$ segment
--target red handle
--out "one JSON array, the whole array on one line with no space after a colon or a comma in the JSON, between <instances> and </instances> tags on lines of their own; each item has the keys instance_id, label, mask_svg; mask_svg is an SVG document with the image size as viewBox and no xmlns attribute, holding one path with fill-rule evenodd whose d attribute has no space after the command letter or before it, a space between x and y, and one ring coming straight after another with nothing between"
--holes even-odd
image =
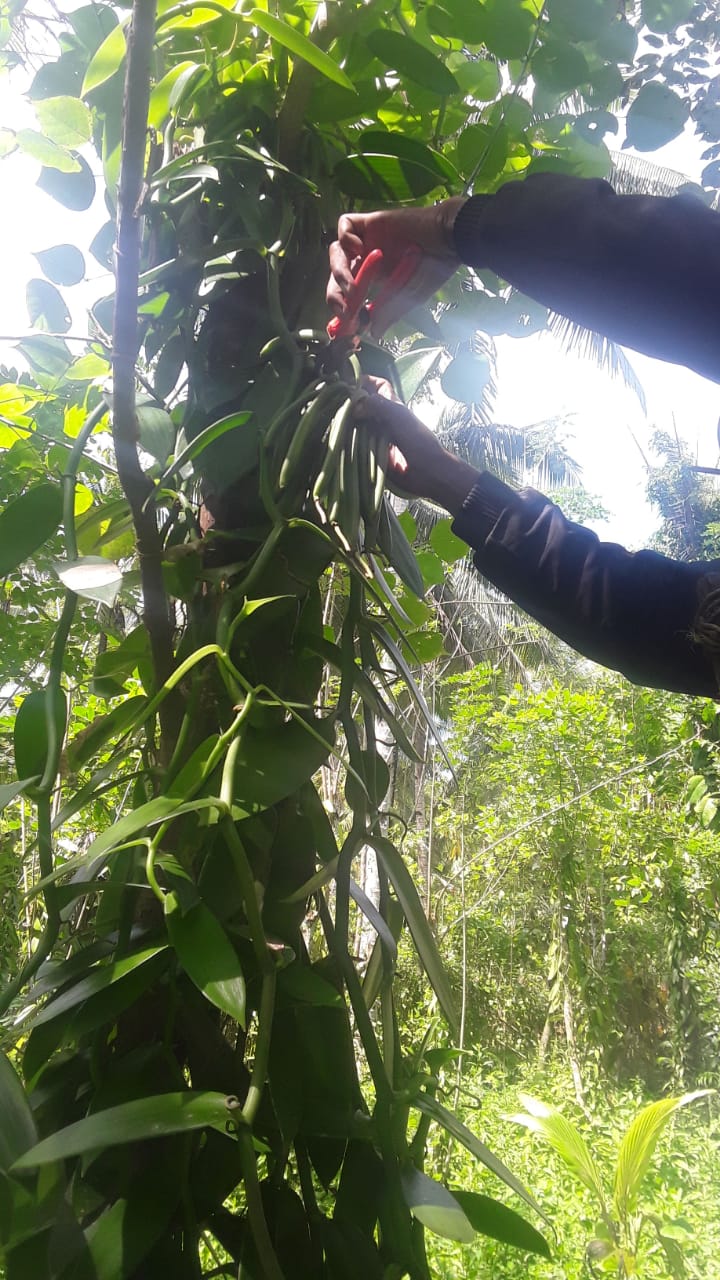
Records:
<instances>
[{"instance_id":1,"label":"red handle","mask_svg":"<svg viewBox=\"0 0 720 1280\"><path fill-rule=\"evenodd\" d=\"M383 257L382 250L376 249L369 252L362 262L354 279L352 294L343 313L332 318L327 325L327 332L331 339L351 335L356 331L358 315L365 303L370 285L382 269Z\"/></svg>"}]
</instances>

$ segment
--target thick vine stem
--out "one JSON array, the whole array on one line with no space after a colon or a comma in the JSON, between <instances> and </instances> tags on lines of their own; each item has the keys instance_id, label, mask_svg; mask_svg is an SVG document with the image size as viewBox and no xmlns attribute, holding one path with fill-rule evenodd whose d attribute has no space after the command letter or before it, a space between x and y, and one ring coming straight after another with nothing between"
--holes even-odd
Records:
<instances>
[{"instance_id":1,"label":"thick vine stem","mask_svg":"<svg viewBox=\"0 0 720 1280\"><path fill-rule=\"evenodd\" d=\"M113 327L113 435L120 482L132 510L138 548L144 606L144 620L149 635L156 687L163 687L173 668L172 627L169 606L162 575L162 548L152 504L145 505L153 487L141 470L137 449L136 382L135 368L138 342L137 305L141 239L141 221L151 64L155 35L156 0L135 0L128 38L127 63L124 93L122 155L119 189L116 252L116 288ZM176 694L160 705L161 756L168 759L181 724L180 699Z\"/></svg>"}]
</instances>

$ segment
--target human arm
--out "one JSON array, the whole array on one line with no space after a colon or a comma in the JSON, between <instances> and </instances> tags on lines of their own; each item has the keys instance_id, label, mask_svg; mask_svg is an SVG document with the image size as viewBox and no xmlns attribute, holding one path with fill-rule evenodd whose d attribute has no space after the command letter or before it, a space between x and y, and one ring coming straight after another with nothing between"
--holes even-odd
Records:
<instances>
[{"instance_id":1,"label":"human arm","mask_svg":"<svg viewBox=\"0 0 720 1280\"><path fill-rule=\"evenodd\" d=\"M438 503L454 515L454 531L474 549L474 565L485 577L541 623L583 655L622 673L634 682L675 691L717 697L718 687L712 657L694 637L703 630L701 614L711 588L720 583L720 563L681 563L648 550L632 553L617 544L603 542L591 531L566 519L556 505L532 489L515 491L488 472L481 472L449 454L405 407L372 395L363 403L362 418L400 447L403 457L392 461L390 477L395 486Z\"/></svg>"},{"instance_id":2,"label":"human arm","mask_svg":"<svg viewBox=\"0 0 720 1280\"><path fill-rule=\"evenodd\" d=\"M552 309L616 341L653 356L683 364L720 382L720 215L692 197L665 198L617 195L607 182L546 173L503 185L495 194L442 202L433 208L392 210L380 213L343 215L338 238L330 251L331 274L327 301L339 312L352 285L352 267L372 247L388 252L388 271L409 243L419 243L424 250L423 269L411 288L374 317L377 333L418 301L430 296L462 262L480 269L487 268Z\"/></svg>"}]
</instances>

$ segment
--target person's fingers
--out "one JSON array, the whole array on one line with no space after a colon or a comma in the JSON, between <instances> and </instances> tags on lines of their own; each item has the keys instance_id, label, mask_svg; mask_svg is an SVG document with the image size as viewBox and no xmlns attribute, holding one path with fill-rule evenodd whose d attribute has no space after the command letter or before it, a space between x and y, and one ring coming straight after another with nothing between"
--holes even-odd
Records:
<instances>
[{"instance_id":1,"label":"person's fingers","mask_svg":"<svg viewBox=\"0 0 720 1280\"><path fill-rule=\"evenodd\" d=\"M361 381L363 388L373 394L378 394L389 400L398 400L393 387L387 379L369 374L364 374Z\"/></svg>"},{"instance_id":2,"label":"person's fingers","mask_svg":"<svg viewBox=\"0 0 720 1280\"><path fill-rule=\"evenodd\" d=\"M364 257L369 247L365 242L363 220L349 215L342 215L338 222L338 242L349 263L355 259Z\"/></svg>"},{"instance_id":3,"label":"person's fingers","mask_svg":"<svg viewBox=\"0 0 720 1280\"><path fill-rule=\"evenodd\" d=\"M352 288L353 276L351 268L351 262L339 241L334 241L329 248L329 261L331 273L331 285L334 281L335 288L342 298Z\"/></svg>"}]
</instances>

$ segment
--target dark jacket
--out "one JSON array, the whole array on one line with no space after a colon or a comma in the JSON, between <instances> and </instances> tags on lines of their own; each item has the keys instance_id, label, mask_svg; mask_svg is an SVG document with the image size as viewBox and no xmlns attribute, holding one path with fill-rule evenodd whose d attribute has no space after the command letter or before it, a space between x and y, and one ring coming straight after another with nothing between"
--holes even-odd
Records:
<instances>
[{"instance_id":1,"label":"dark jacket","mask_svg":"<svg viewBox=\"0 0 720 1280\"><path fill-rule=\"evenodd\" d=\"M463 261L478 268L489 268L542 303L615 341L659 358L681 363L720 383L720 216L692 197L659 198L616 195L607 183L545 174L503 187L495 195L473 197L462 208L455 225L455 243ZM492 475L483 473L454 523L455 531L475 549L475 565L495 585L576 650L639 683L681 692L719 696L715 662L720 654L720 562L680 563L651 551L630 552L565 519L558 508L534 490L513 491Z\"/></svg>"}]
</instances>

